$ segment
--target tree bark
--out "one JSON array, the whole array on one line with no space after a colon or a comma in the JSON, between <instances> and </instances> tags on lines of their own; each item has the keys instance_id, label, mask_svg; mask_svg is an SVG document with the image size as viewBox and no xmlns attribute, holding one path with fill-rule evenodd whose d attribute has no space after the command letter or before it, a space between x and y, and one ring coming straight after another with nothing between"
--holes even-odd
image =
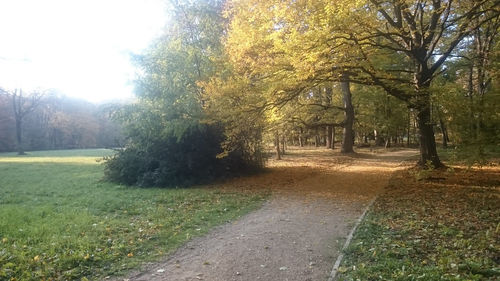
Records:
<instances>
[{"instance_id":1,"label":"tree bark","mask_svg":"<svg viewBox=\"0 0 500 281\"><path fill-rule=\"evenodd\" d=\"M420 159L419 164L424 167L429 161L433 167L438 168L443 166L438 156L436 146L435 138L432 124L431 119L431 110L430 99L429 95L423 93L418 102L417 115L417 123L419 132L420 150Z\"/></svg>"},{"instance_id":2,"label":"tree bark","mask_svg":"<svg viewBox=\"0 0 500 281\"><path fill-rule=\"evenodd\" d=\"M344 122L343 133L343 140L341 149L341 153L354 153L353 146L353 142L354 136L353 132L354 116L354 109L352 103L352 95L350 90L350 86L349 79L348 75L344 73L342 76L342 80L340 84L343 97L343 101L345 110L344 116L345 116Z\"/></svg>"},{"instance_id":3,"label":"tree bark","mask_svg":"<svg viewBox=\"0 0 500 281\"><path fill-rule=\"evenodd\" d=\"M276 156L276 157L277 160L281 160L280 142L280 141L278 132L277 134L276 132L275 139Z\"/></svg>"},{"instance_id":4,"label":"tree bark","mask_svg":"<svg viewBox=\"0 0 500 281\"><path fill-rule=\"evenodd\" d=\"M326 148L328 149L332 149L332 138L333 134L332 131L332 126L328 125L327 127L326 125Z\"/></svg>"},{"instance_id":5,"label":"tree bark","mask_svg":"<svg viewBox=\"0 0 500 281\"><path fill-rule=\"evenodd\" d=\"M430 162L434 168L444 167L439 158L437 152L434 132L431 117L431 110L430 87L433 73L428 69L426 65L417 65L415 77L416 87L415 102L417 113L416 119L419 132L420 148L420 158L419 165L425 166Z\"/></svg>"}]
</instances>

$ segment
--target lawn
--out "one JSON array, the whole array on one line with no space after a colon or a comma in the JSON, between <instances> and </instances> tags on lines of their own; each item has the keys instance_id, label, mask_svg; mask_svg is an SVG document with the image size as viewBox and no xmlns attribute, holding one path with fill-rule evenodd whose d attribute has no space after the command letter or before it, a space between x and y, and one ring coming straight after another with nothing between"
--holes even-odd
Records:
<instances>
[{"instance_id":1,"label":"lawn","mask_svg":"<svg viewBox=\"0 0 500 281\"><path fill-rule=\"evenodd\" d=\"M0 154L0 280L74 280L101 279L107 276L121 274L148 261L157 260L174 250L194 236L204 234L212 227L236 218L260 205L265 195L198 187L179 189L143 188L122 186L103 181L103 165L97 160L113 152L108 150L69 150L65 151L31 152L26 157L8 153Z\"/></svg>"},{"instance_id":2,"label":"lawn","mask_svg":"<svg viewBox=\"0 0 500 281\"><path fill-rule=\"evenodd\" d=\"M388 188L376 201L373 207L358 229L346 253L346 257L338 272L341 272L339 280L500 280L500 167L496 165L481 168L462 169L431 171L427 171L424 178L421 171L414 169L397 172L392 179Z\"/></svg>"}]
</instances>

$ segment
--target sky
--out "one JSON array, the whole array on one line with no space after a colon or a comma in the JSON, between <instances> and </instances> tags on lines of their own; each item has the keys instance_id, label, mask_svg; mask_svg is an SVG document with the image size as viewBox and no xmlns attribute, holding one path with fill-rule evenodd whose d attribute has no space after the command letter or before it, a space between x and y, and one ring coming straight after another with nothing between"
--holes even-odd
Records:
<instances>
[{"instance_id":1,"label":"sky","mask_svg":"<svg viewBox=\"0 0 500 281\"><path fill-rule=\"evenodd\" d=\"M81 98L93 102L102 102L108 100L129 99L134 95L132 82L136 72L130 60L130 53L139 53L150 44L153 39L159 36L166 22L166 9L163 0L0 0L0 87L10 90L21 88L26 91L38 89L56 89L66 95Z\"/></svg>"}]
</instances>

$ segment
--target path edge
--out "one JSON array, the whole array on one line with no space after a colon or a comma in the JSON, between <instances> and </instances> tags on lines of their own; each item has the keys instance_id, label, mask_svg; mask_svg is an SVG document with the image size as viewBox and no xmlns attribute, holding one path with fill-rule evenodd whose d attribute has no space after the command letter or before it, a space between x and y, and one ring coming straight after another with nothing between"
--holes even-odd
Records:
<instances>
[{"instance_id":1,"label":"path edge","mask_svg":"<svg viewBox=\"0 0 500 281\"><path fill-rule=\"evenodd\" d=\"M350 244L352 240L354 234L360 224L366 215L367 213L378 197L377 195L375 198L373 198L364 210L360 217L357 220L354 226L347 237L346 241L343 246L340 254L337 258L336 262L334 264L329 277L327 281L335 281L337 276L338 270L342 261L344 257L344 252Z\"/></svg>"}]
</instances>

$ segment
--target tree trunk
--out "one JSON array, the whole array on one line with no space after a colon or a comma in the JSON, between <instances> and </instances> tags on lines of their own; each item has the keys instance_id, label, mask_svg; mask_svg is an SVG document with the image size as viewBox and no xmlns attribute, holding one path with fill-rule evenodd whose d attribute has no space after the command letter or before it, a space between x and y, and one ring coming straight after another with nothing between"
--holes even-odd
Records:
<instances>
[{"instance_id":1,"label":"tree trunk","mask_svg":"<svg viewBox=\"0 0 500 281\"><path fill-rule=\"evenodd\" d=\"M286 147L285 148L286 144L286 140L284 135L282 136L281 151L281 155L285 155L285 151Z\"/></svg>"},{"instance_id":2,"label":"tree trunk","mask_svg":"<svg viewBox=\"0 0 500 281\"><path fill-rule=\"evenodd\" d=\"M385 142L384 148L386 149L391 147L391 139L392 138L388 137Z\"/></svg>"},{"instance_id":3,"label":"tree trunk","mask_svg":"<svg viewBox=\"0 0 500 281\"><path fill-rule=\"evenodd\" d=\"M335 149L335 139L336 137L335 126L332 126L332 137L331 148L334 149Z\"/></svg>"},{"instance_id":4,"label":"tree trunk","mask_svg":"<svg viewBox=\"0 0 500 281\"><path fill-rule=\"evenodd\" d=\"M443 136L443 143L442 141L443 148L447 148L448 144L448 139L449 141L447 130L445 126L444 122L441 117L439 119L441 131Z\"/></svg>"},{"instance_id":5,"label":"tree trunk","mask_svg":"<svg viewBox=\"0 0 500 281\"><path fill-rule=\"evenodd\" d=\"M469 69L468 84L468 88L469 108L469 117L470 121L469 125L469 129L471 137L475 140L477 139L475 126L474 109L474 97L473 99L474 93L473 76L474 68L474 64L471 64Z\"/></svg>"},{"instance_id":6,"label":"tree trunk","mask_svg":"<svg viewBox=\"0 0 500 281\"><path fill-rule=\"evenodd\" d=\"M429 96L425 96L425 100L420 100L420 105L417 111L417 121L419 133L420 147L420 159L419 164L422 166L426 165L429 161L436 168L442 167L443 165L440 160L437 153L435 138L433 128L430 117L430 101Z\"/></svg>"},{"instance_id":7,"label":"tree trunk","mask_svg":"<svg viewBox=\"0 0 500 281\"><path fill-rule=\"evenodd\" d=\"M411 112L412 111L408 110L408 120L407 137L407 147L410 147L411 142L410 138L411 140Z\"/></svg>"},{"instance_id":8,"label":"tree trunk","mask_svg":"<svg viewBox=\"0 0 500 281\"><path fill-rule=\"evenodd\" d=\"M299 146L302 147L304 146L303 133L303 129L301 126L299 136Z\"/></svg>"},{"instance_id":9,"label":"tree trunk","mask_svg":"<svg viewBox=\"0 0 500 281\"><path fill-rule=\"evenodd\" d=\"M326 125L326 148L328 149L332 149L332 138L333 134L332 131L332 126L328 125L327 127Z\"/></svg>"},{"instance_id":10,"label":"tree trunk","mask_svg":"<svg viewBox=\"0 0 500 281\"><path fill-rule=\"evenodd\" d=\"M24 149L22 141L22 119L17 117L15 118L16 124L16 133L17 147L18 155L25 155Z\"/></svg>"},{"instance_id":11,"label":"tree trunk","mask_svg":"<svg viewBox=\"0 0 500 281\"><path fill-rule=\"evenodd\" d=\"M447 129L440 112L438 107L437 112L437 114L439 119L441 132L442 132L442 139L443 137L442 144L443 148L447 148L449 140Z\"/></svg>"},{"instance_id":12,"label":"tree trunk","mask_svg":"<svg viewBox=\"0 0 500 281\"><path fill-rule=\"evenodd\" d=\"M280 142L279 136L280 135L276 133L275 138L276 157L277 160L281 160Z\"/></svg>"},{"instance_id":13,"label":"tree trunk","mask_svg":"<svg viewBox=\"0 0 500 281\"><path fill-rule=\"evenodd\" d=\"M444 167L438 156L436 146L435 138L431 116L430 82L431 81L432 73L424 66L419 66L416 73L419 73L414 77L417 83L416 94L416 102L417 116L416 116L419 133L420 147L420 159L419 163L421 166L425 166L430 162L434 168Z\"/></svg>"},{"instance_id":14,"label":"tree trunk","mask_svg":"<svg viewBox=\"0 0 500 281\"><path fill-rule=\"evenodd\" d=\"M344 121L343 134L343 140L341 149L341 153L354 153L353 146L353 142L354 136L353 132L354 114L354 109L352 103L352 97L350 89L350 84L348 80L349 79L347 74L343 74L341 85L341 90L343 95L343 99L345 111L344 115L345 117Z\"/></svg>"}]
</instances>

